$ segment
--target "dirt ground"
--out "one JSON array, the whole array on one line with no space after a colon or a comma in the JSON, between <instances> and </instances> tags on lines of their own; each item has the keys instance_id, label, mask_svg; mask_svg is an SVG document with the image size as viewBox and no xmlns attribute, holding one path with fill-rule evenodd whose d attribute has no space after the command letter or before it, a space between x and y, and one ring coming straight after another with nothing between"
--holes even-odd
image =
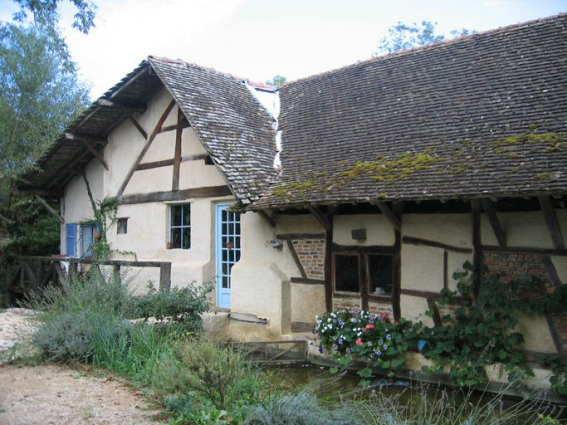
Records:
<instances>
[{"instance_id":1,"label":"dirt ground","mask_svg":"<svg viewBox=\"0 0 567 425\"><path fill-rule=\"evenodd\" d=\"M92 371L86 368L80 369L63 366L19 366L0 364L0 425L49 425L94 424L98 425L157 424L157 414L139 393L135 392L118 379L102 372ZM0 312L0 350L8 350L16 342L26 338L33 330L28 319L34 313L23 309L9 309Z\"/></svg>"}]
</instances>

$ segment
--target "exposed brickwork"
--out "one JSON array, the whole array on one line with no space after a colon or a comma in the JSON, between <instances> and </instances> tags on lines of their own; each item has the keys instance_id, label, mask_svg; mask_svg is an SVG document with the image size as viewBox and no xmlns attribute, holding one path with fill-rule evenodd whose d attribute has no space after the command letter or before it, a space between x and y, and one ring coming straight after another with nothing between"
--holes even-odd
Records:
<instances>
[{"instance_id":1,"label":"exposed brickwork","mask_svg":"<svg viewBox=\"0 0 567 425\"><path fill-rule=\"evenodd\" d=\"M545 266L543 256L539 254L490 253L485 253L484 263L488 268L490 273L499 276L502 282L508 282L512 280L529 280L533 277L538 277L551 291L553 284ZM551 316L560 341L564 349L567 347L567 314L558 314Z\"/></svg>"},{"instance_id":2,"label":"exposed brickwork","mask_svg":"<svg viewBox=\"0 0 567 425\"><path fill-rule=\"evenodd\" d=\"M484 263L488 268L491 274L497 275L501 277L501 281L506 282L513 280L528 280L533 276L538 278L547 285L552 284L543 261L543 256L538 254L493 253L485 253Z\"/></svg>"},{"instance_id":3,"label":"exposed brickwork","mask_svg":"<svg viewBox=\"0 0 567 425\"><path fill-rule=\"evenodd\" d=\"M373 314L387 314L391 319L393 316L393 312L391 304L382 303L378 303L370 301L369 304L369 311Z\"/></svg>"},{"instance_id":4,"label":"exposed brickwork","mask_svg":"<svg viewBox=\"0 0 567 425\"><path fill-rule=\"evenodd\" d=\"M309 279L317 279L324 280L324 274L325 244L325 239L305 239L303 240L293 240L292 243L296 251L300 261Z\"/></svg>"},{"instance_id":5,"label":"exposed brickwork","mask_svg":"<svg viewBox=\"0 0 567 425\"><path fill-rule=\"evenodd\" d=\"M361 310L361 299L359 298L342 297L334 295L333 298L333 310L338 311L344 310L346 309L352 311L356 309Z\"/></svg>"}]
</instances>

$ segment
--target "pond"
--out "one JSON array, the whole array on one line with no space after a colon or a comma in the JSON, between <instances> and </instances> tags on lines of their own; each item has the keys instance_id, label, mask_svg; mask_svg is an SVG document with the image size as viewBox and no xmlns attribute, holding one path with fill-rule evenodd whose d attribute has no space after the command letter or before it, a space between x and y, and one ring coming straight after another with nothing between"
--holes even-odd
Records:
<instances>
[{"instance_id":1,"label":"pond","mask_svg":"<svg viewBox=\"0 0 567 425\"><path fill-rule=\"evenodd\" d=\"M499 421L495 423L508 423L532 425L538 415L549 415L556 418L567 419L567 407L552 405L541 400L525 402L518 398L500 395L478 390L476 391L405 380L394 380L383 377L372 377L370 388L364 389L359 386L360 378L353 372L345 372L332 375L327 367L306 363L266 369L271 381L285 391L298 391L303 390L314 393L322 402L335 403L340 400L356 403L376 404L381 407L402 410L406 416L429 415L435 416L435 410L440 415L455 415L460 418L456 423L462 423L461 415L474 410L479 411L490 417L512 416L516 418L511 422ZM512 412L508 416L506 412Z\"/></svg>"}]
</instances>

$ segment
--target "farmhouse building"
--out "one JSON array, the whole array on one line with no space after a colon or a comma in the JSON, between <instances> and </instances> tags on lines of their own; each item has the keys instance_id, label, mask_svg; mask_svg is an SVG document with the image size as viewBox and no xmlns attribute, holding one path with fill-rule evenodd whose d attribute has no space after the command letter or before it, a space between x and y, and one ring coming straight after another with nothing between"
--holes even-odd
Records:
<instances>
[{"instance_id":1,"label":"farmhouse building","mask_svg":"<svg viewBox=\"0 0 567 425\"><path fill-rule=\"evenodd\" d=\"M441 289L456 287L451 275L467 261L510 279L538 275L551 290L567 281L567 252L564 239L567 229L567 15L560 15L376 58L286 84L278 90L250 84L246 80L178 60L149 57L70 125L40 162L41 172L28 176L27 190L62 198L61 250L68 256L89 255L93 215L85 181L96 200L117 196L117 222L107 234L113 249L135 252L140 260L172 262L171 285L181 286L191 282L216 281L215 305L229 309L235 321L248 321L234 330L238 338L277 338L313 328L315 314L334 309L357 308L413 319L432 320L423 313L438 300ZM567 348L567 317L563 315L525 317L522 324L527 350L564 353ZM144 271L137 280L158 279Z\"/></svg>"}]
</instances>

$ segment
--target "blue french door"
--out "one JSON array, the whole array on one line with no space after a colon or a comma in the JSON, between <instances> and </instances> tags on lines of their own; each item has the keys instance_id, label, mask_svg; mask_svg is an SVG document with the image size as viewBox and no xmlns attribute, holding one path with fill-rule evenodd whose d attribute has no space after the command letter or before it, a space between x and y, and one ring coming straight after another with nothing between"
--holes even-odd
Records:
<instances>
[{"instance_id":1,"label":"blue french door","mask_svg":"<svg viewBox=\"0 0 567 425\"><path fill-rule=\"evenodd\" d=\"M231 308L231 270L233 265L239 261L241 252L240 237L240 214L228 210L231 203L216 204L216 298L217 306L223 308Z\"/></svg>"}]
</instances>

